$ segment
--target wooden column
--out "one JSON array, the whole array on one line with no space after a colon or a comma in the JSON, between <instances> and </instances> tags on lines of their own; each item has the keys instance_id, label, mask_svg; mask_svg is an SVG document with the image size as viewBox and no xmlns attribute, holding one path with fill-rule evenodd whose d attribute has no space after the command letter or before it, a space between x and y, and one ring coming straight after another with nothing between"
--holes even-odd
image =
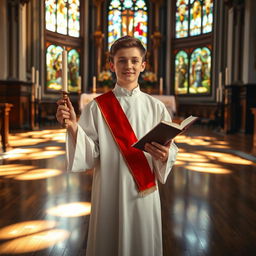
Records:
<instances>
[{"instance_id":1,"label":"wooden column","mask_svg":"<svg viewBox=\"0 0 256 256\"><path fill-rule=\"evenodd\" d=\"M155 31L151 36L153 45L153 58L154 72L156 75L157 78L158 76L158 65L159 67L158 63L159 53L159 48L161 40L161 36L162 37L160 32L159 31Z\"/></svg>"},{"instance_id":2,"label":"wooden column","mask_svg":"<svg viewBox=\"0 0 256 256\"><path fill-rule=\"evenodd\" d=\"M102 57L103 41L104 35L102 31L101 16L101 8L103 1L104 0L94 0L93 2L96 7L96 29L94 32L94 37L96 49L96 72L97 76L98 76L101 70L102 64Z\"/></svg>"},{"instance_id":3,"label":"wooden column","mask_svg":"<svg viewBox=\"0 0 256 256\"><path fill-rule=\"evenodd\" d=\"M154 31L152 35L151 35L153 51L153 70L156 75L157 78L158 76L158 72L159 62L158 64L159 58L159 48L161 41L162 36L159 30L159 10L162 3L162 0L152 0L152 4L153 2L155 9L154 7L155 18L154 22L155 26L154 27Z\"/></svg>"},{"instance_id":4,"label":"wooden column","mask_svg":"<svg viewBox=\"0 0 256 256\"><path fill-rule=\"evenodd\" d=\"M240 87L238 86L225 86L225 94L224 99L225 97L224 106L224 132L226 133L230 133L237 132L239 129L241 121L241 118L239 113L240 109L239 98L239 93Z\"/></svg>"},{"instance_id":5,"label":"wooden column","mask_svg":"<svg viewBox=\"0 0 256 256\"><path fill-rule=\"evenodd\" d=\"M2 147L5 153L9 146L8 135L9 137L9 111L12 109L10 108L14 105L7 103L0 103L0 111L1 129Z\"/></svg>"},{"instance_id":6,"label":"wooden column","mask_svg":"<svg viewBox=\"0 0 256 256\"><path fill-rule=\"evenodd\" d=\"M256 152L256 108L251 108L251 110L254 116L254 124L253 139L253 148L254 150L252 151Z\"/></svg>"},{"instance_id":7,"label":"wooden column","mask_svg":"<svg viewBox=\"0 0 256 256\"><path fill-rule=\"evenodd\" d=\"M96 72L97 76L98 76L101 70L102 62L102 54L103 42L104 34L99 30L98 30L94 32L94 36L96 47Z\"/></svg>"}]
</instances>

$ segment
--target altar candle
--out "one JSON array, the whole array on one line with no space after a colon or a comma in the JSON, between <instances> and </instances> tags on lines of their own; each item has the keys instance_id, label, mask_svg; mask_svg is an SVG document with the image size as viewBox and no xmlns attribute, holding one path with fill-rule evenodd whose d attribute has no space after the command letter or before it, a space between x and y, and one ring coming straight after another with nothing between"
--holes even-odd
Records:
<instances>
[{"instance_id":1,"label":"altar candle","mask_svg":"<svg viewBox=\"0 0 256 256\"><path fill-rule=\"evenodd\" d=\"M216 93L216 99L217 103L220 102L219 97L219 88L217 88Z\"/></svg>"},{"instance_id":2,"label":"altar candle","mask_svg":"<svg viewBox=\"0 0 256 256\"><path fill-rule=\"evenodd\" d=\"M223 91L221 87L220 90L220 97L219 95L220 99L220 102L222 102L223 98Z\"/></svg>"},{"instance_id":3,"label":"altar candle","mask_svg":"<svg viewBox=\"0 0 256 256\"><path fill-rule=\"evenodd\" d=\"M162 95L163 93L163 79L164 78L160 77L159 86L159 94Z\"/></svg>"},{"instance_id":4,"label":"altar candle","mask_svg":"<svg viewBox=\"0 0 256 256\"><path fill-rule=\"evenodd\" d=\"M34 85L35 81L35 68L36 67L32 66L31 73L31 81Z\"/></svg>"},{"instance_id":5,"label":"altar candle","mask_svg":"<svg viewBox=\"0 0 256 256\"><path fill-rule=\"evenodd\" d=\"M229 76L228 67L226 67L225 70L225 85L229 85Z\"/></svg>"},{"instance_id":6,"label":"altar candle","mask_svg":"<svg viewBox=\"0 0 256 256\"><path fill-rule=\"evenodd\" d=\"M67 65L67 51L64 49L62 52L62 90L66 92L68 92L68 83L67 85L68 80Z\"/></svg>"},{"instance_id":7,"label":"altar candle","mask_svg":"<svg viewBox=\"0 0 256 256\"><path fill-rule=\"evenodd\" d=\"M35 99L38 99L38 94L39 80L39 72L40 71L36 70L35 83Z\"/></svg>"},{"instance_id":8,"label":"altar candle","mask_svg":"<svg viewBox=\"0 0 256 256\"><path fill-rule=\"evenodd\" d=\"M219 84L219 88L223 87L222 86L222 72L219 72L219 82L218 80Z\"/></svg>"},{"instance_id":9,"label":"altar candle","mask_svg":"<svg viewBox=\"0 0 256 256\"><path fill-rule=\"evenodd\" d=\"M77 87L78 85L78 92L81 92L81 76L78 76Z\"/></svg>"},{"instance_id":10,"label":"altar candle","mask_svg":"<svg viewBox=\"0 0 256 256\"><path fill-rule=\"evenodd\" d=\"M92 92L95 93L96 93L96 76L93 76L93 83Z\"/></svg>"},{"instance_id":11,"label":"altar candle","mask_svg":"<svg viewBox=\"0 0 256 256\"><path fill-rule=\"evenodd\" d=\"M41 100L42 96L42 86L38 86L38 99Z\"/></svg>"}]
</instances>

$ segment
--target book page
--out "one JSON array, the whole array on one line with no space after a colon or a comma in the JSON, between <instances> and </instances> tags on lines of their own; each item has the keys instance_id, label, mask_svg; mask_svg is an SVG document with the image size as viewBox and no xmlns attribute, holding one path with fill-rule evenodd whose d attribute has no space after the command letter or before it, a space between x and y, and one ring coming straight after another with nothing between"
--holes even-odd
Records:
<instances>
[{"instance_id":1,"label":"book page","mask_svg":"<svg viewBox=\"0 0 256 256\"><path fill-rule=\"evenodd\" d=\"M181 122L180 126L181 128L182 129L192 122L196 119L198 119L198 117L195 117L191 115L192 116L190 116Z\"/></svg>"},{"instance_id":2,"label":"book page","mask_svg":"<svg viewBox=\"0 0 256 256\"><path fill-rule=\"evenodd\" d=\"M182 129L180 124L172 122L162 121L161 122L163 123L176 128L181 130Z\"/></svg>"}]
</instances>

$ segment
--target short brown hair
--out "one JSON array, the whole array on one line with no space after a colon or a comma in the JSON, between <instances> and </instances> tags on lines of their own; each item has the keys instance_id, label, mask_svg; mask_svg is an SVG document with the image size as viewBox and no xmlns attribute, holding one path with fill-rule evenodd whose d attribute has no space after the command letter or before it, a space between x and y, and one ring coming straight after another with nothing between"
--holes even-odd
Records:
<instances>
[{"instance_id":1,"label":"short brown hair","mask_svg":"<svg viewBox=\"0 0 256 256\"><path fill-rule=\"evenodd\" d=\"M110 49L109 61L112 62L114 61L114 57L118 50L122 49L123 48L130 48L135 47L139 49L140 50L143 61L145 61L146 51L146 50L141 41L138 39L134 37L127 35L116 40L112 45Z\"/></svg>"}]
</instances>

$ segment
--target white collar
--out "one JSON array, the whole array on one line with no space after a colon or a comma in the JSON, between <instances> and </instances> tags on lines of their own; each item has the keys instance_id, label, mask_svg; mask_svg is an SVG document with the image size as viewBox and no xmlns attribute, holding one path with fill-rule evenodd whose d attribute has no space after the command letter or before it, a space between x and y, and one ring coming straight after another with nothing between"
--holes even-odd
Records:
<instances>
[{"instance_id":1,"label":"white collar","mask_svg":"<svg viewBox=\"0 0 256 256\"><path fill-rule=\"evenodd\" d=\"M116 96L134 96L139 95L141 91L139 85L133 89L131 91L124 88L120 86L116 83L114 90L113 88L113 92L114 92Z\"/></svg>"}]
</instances>

